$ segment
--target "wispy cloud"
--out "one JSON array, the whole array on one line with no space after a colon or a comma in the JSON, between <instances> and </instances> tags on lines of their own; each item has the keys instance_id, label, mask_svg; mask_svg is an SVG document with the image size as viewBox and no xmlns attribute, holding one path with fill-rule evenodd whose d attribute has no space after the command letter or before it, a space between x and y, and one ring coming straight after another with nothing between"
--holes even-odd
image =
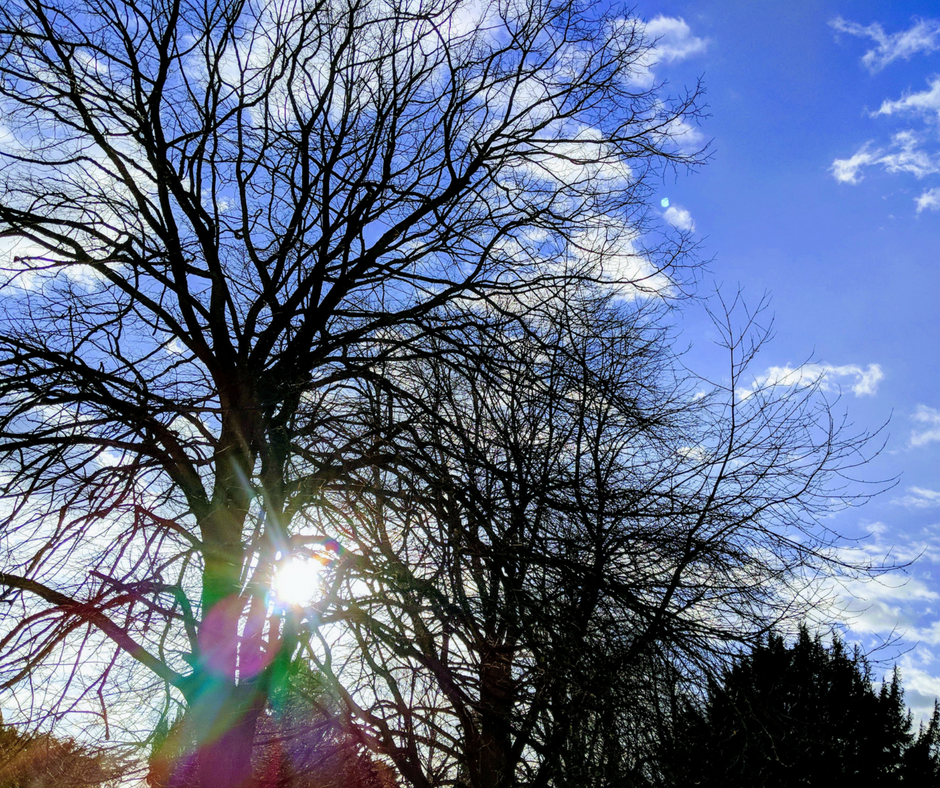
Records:
<instances>
[{"instance_id":1,"label":"wispy cloud","mask_svg":"<svg viewBox=\"0 0 940 788\"><path fill-rule=\"evenodd\" d=\"M698 128L681 118L677 118L666 124L663 130L663 136L669 139L681 150L685 152L692 152L701 149L705 144L706 138Z\"/></svg>"},{"instance_id":2,"label":"wispy cloud","mask_svg":"<svg viewBox=\"0 0 940 788\"><path fill-rule=\"evenodd\" d=\"M903 131L894 135L888 148L873 148L871 142L866 143L852 157L845 159L836 159L829 170L840 183L858 184L862 179L861 170L866 167L878 165L890 173L909 173L920 179L940 172L940 163L935 156L921 148L919 136L911 131Z\"/></svg>"},{"instance_id":3,"label":"wispy cloud","mask_svg":"<svg viewBox=\"0 0 940 788\"><path fill-rule=\"evenodd\" d=\"M910 438L911 447L919 447L934 442L940 441L940 410L922 404L917 406L911 418L919 426L912 431Z\"/></svg>"},{"instance_id":4,"label":"wispy cloud","mask_svg":"<svg viewBox=\"0 0 940 788\"><path fill-rule=\"evenodd\" d=\"M889 117L910 119L914 127L894 134L888 143L869 141L848 158L835 159L830 168L831 175L840 183L859 184L867 168L876 167L893 174L913 175L917 180L940 174L940 149L936 144L935 124L940 121L940 74L927 79L927 88L919 91L909 91L901 96L885 99L877 110L867 113L873 118ZM908 60L918 53L927 54L940 51L940 20L915 18L908 29L888 34L879 23L864 25L839 17L829 23L835 30L872 41L876 44L863 55L862 62L872 74L880 71L898 59ZM928 188L915 198L916 211L919 215L925 210L940 210L940 188Z\"/></svg>"},{"instance_id":5,"label":"wispy cloud","mask_svg":"<svg viewBox=\"0 0 940 788\"><path fill-rule=\"evenodd\" d=\"M764 374L756 376L751 386L737 391L739 397L745 399L758 391L779 387L802 389L816 386L822 391L841 391L844 383L855 396L871 396L877 393L878 384L885 376L879 364L870 364L864 368L858 365L836 365L816 363L809 363L796 367L787 365L770 367Z\"/></svg>"},{"instance_id":6,"label":"wispy cloud","mask_svg":"<svg viewBox=\"0 0 940 788\"><path fill-rule=\"evenodd\" d=\"M670 291L672 284L667 275L652 265L648 256L637 243L637 234L618 222L598 215L585 230L573 236L569 249L572 260L577 262L582 272L606 282L616 292L624 298L631 299L642 296L664 295Z\"/></svg>"},{"instance_id":7,"label":"wispy cloud","mask_svg":"<svg viewBox=\"0 0 940 788\"><path fill-rule=\"evenodd\" d=\"M898 572L891 572L867 578L862 576L835 578L827 582L826 592L832 601L833 608L830 612L841 618L852 631L859 634L872 634L884 636L899 630L911 631L916 630L922 616L940 597L930 584L923 579ZM898 560L882 552L879 556L874 553L889 550L889 546L879 541L868 545L865 549L861 558L857 555L849 556L855 561L871 560L874 565Z\"/></svg>"},{"instance_id":8,"label":"wispy cloud","mask_svg":"<svg viewBox=\"0 0 940 788\"><path fill-rule=\"evenodd\" d=\"M935 113L940 120L940 76L934 76L930 82L927 90L915 93L911 93L897 100L885 100L874 115L891 115L907 113L914 113L931 115Z\"/></svg>"},{"instance_id":9,"label":"wispy cloud","mask_svg":"<svg viewBox=\"0 0 940 788\"><path fill-rule=\"evenodd\" d=\"M915 199L916 205L916 210L918 214L925 210L940 210L940 189L936 187L925 191Z\"/></svg>"},{"instance_id":10,"label":"wispy cloud","mask_svg":"<svg viewBox=\"0 0 940 788\"><path fill-rule=\"evenodd\" d=\"M886 33L880 24L874 23L867 26L838 17L829 23L835 30L862 38L871 39L876 45L862 56L862 62L870 72L876 73L892 62L901 59L907 60L919 53L929 53L940 49L940 21L927 19L915 19L911 27L906 30L890 34Z\"/></svg>"},{"instance_id":11,"label":"wispy cloud","mask_svg":"<svg viewBox=\"0 0 940 788\"><path fill-rule=\"evenodd\" d=\"M876 522L865 526L868 536L837 550L835 557L849 564L864 565L876 567L912 565L916 561L940 564L940 536L932 527L919 533L901 532L882 522ZM907 576L901 574L900 582L907 583ZM892 575L897 581L898 575Z\"/></svg>"},{"instance_id":12,"label":"wispy cloud","mask_svg":"<svg viewBox=\"0 0 940 788\"><path fill-rule=\"evenodd\" d=\"M913 486L906 488L906 494L893 500L892 502L910 509L919 509L934 508L940 506L940 492L925 488Z\"/></svg>"},{"instance_id":13,"label":"wispy cloud","mask_svg":"<svg viewBox=\"0 0 940 788\"><path fill-rule=\"evenodd\" d=\"M913 535L881 523L868 525L870 536L837 550L833 557L850 565L884 568L891 566L906 568L871 577L859 574L826 578L821 587L822 613L845 622L850 636L870 636L874 644L889 642L900 638L899 646L906 649L902 664L907 701L920 718L929 718L935 697L940 694L940 664L930 646L940 644L940 622L937 615L940 598L934 577L940 558L940 536L933 527Z\"/></svg>"},{"instance_id":14,"label":"wispy cloud","mask_svg":"<svg viewBox=\"0 0 940 788\"><path fill-rule=\"evenodd\" d=\"M919 147L919 140L917 135L910 131L896 133L892 139L892 148L880 158L879 162L888 172L895 173L906 172L922 178L940 171L940 165L935 158Z\"/></svg>"}]
</instances>

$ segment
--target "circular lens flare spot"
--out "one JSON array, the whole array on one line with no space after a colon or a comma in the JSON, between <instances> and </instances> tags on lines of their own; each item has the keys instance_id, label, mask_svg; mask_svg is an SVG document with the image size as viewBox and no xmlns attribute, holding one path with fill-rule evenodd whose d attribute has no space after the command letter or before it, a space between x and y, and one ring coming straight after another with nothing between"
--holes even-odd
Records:
<instances>
[{"instance_id":1,"label":"circular lens flare spot","mask_svg":"<svg viewBox=\"0 0 940 788\"><path fill-rule=\"evenodd\" d=\"M663 198L661 201L661 206L664 208L668 208L670 204L670 202L669 198Z\"/></svg>"},{"instance_id":2,"label":"circular lens flare spot","mask_svg":"<svg viewBox=\"0 0 940 788\"><path fill-rule=\"evenodd\" d=\"M277 598L281 603L292 606L306 606L312 604L317 599L320 588L320 574L323 568L323 564L315 559L307 559L296 557L292 557L278 565L273 582L273 589Z\"/></svg>"}]
</instances>

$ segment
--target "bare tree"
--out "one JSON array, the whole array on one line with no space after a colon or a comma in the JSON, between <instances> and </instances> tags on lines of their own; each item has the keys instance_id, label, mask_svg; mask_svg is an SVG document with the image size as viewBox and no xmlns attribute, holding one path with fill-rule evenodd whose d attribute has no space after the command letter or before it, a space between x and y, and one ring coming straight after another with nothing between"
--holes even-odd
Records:
<instances>
[{"instance_id":1,"label":"bare tree","mask_svg":"<svg viewBox=\"0 0 940 788\"><path fill-rule=\"evenodd\" d=\"M4 621L0 648L5 686L54 717L96 708L105 733L128 720L115 714L122 696L146 707L159 695L185 704L187 732L197 741L200 786L238 786L250 779L251 743L274 685L304 649L329 680L333 724L389 762L413 786L563 784L577 734L589 729L607 674L628 675L646 664L693 664L776 618L801 567L823 559L818 542L793 536L832 495L825 480L854 455L803 398L737 400L735 384L697 400L684 384L657 319L657 307L680 287L684 239L651 243L647 195L664 168L698 162L677 140L696 111L695 94L671 101L640 85L652 48L635 21L563 1L327 0L284 4L25 0L0 10L0 239L4 273L0 335ZM305 609L279 605L270 592L274 576L299 553L330 563L321 600Z\"/></svg>"},{"instance_id":2,"label":"bare tree","mask_svg":"<svg viewBox=\"0 0 940 788\"><path fill-rule=\"evenodd\" d=\"M752 641L777 623L797 617L814 601L812 578L829 563L833 536L817 521L839 498L832 474L859 463L860 440L840 434L812 390L743 392L746 367L757 347L726 327L731 371L728 382L701 395L680 372L660 330L639 309L630 323L608 297L568 300L542 311L541 341L532 344L521 330L467 329L465 343L485 350L490 366L465 370L437 344L393 376L421 411L399 407L378 390L374 402L376 418L409 461L342 490L311 516L351 547L355 560L337 572L328 614L306 648L337 696L346 699L346 724L390 757L413 785L623 785L639 774L678 684L712 672L742 642Z\"/></svg>"}]
</instances>

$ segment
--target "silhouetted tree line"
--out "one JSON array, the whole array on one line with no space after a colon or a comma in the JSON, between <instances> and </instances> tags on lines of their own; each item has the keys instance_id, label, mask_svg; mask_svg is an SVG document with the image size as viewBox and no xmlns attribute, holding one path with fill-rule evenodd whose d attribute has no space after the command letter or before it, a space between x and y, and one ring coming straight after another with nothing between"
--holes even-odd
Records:
<instances>
[{"instance_id":1,"label":"silhouetted tree line","mask_svg":"<svg viewBox=\"0 0 940 788\"><path fill-rule=\"evenodd\" d=\"M616 725L614 713L589 720L576 733L589 757L568 763L553 786L575 785L617 788L781 788L844 785L923 787L940 785L940 706L936 706L929 722L916 727L905 703L901 675L896 667L878 689L872 665L857 647L851 651L837 638L829 646L803 628L792 644L774 633L737 660L698 700L677 688L678 674L651 676L646 690L652 697L672 699L628 731ZM251 759L258 788L395 788L399 784L386 764L372 757L336 723L337 708L327 697L322 679L301 661L291 664L262 721ZM181 742L181 719L156 735L147 783L152 788L187 788L196 781L171 781L167 768L193 747Z\"/></svg>"},{"instance_id":2,"label":"silhouetted tree line","mask_svg":"<svg viewBox=\"0 0 940 788\"><path fill-rule=\"evenodd\" d=\"M772 635L733 665L709 690L704 704L677 704L675 723L665 738L659 764L661 785L733 788L748 786L776 787L854 785L881 786L932 786L940 784L940 711L936 705L930 722L915 731L897 667L876 691L870 664L857 648L850 652L838 638L829 647L802 628L795 642L789 645L780 635Z\"/></svg>"},{"instance_id":3,"label":"silhouetted tree line","mask_svg":"<svg viewBox=\"0 0 940 788\"><path fill-rule=\"evenodd\" d=\"M648 718L646 730L629 731L634 746L647 745L648 757L612 758L598 770L598 759L586 758L581 770L573 764L556 783L608 786L735 788L843 785L923 787L940 785L940 705L936 705L930 721L915 728L897 667L876 691L872 666L857 646L851 653L838 638L827 646L803 628L793 644L773 633L741 658L710 686L704 699L696 701L672 687L672 709L663 708L659 719ZM292 662L261 721L252 756L254 783L261 788L396 788L399 784L389 766L345 734L335 718L339 708L328 697L322 679L301 661ZM0 724L0 788L74 788L115 786L129 773L128 763L100 750L46 734L28 734ZM146 784L152 788L185 788L196 783L196 775L172 767L193 750L180 716L173 724L165 724L152 736ZM627 733L598 720L580 730L584 747L597 749L601 741ZM660 686L649 690L662 697L668 692Z\"/></svg>"}]
</instances>

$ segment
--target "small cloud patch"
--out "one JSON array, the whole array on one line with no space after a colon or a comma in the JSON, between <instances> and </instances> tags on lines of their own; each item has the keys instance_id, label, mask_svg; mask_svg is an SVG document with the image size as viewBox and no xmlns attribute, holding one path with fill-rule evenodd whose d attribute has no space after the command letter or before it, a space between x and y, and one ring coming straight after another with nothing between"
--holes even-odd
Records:
<instances>
[{"instance_id":1,"label":"small cloud patch","mask_svg":"<svg viewBox=\"0 0 940 788\"><path fill-rule=\"evenodd\" d=\"M899 114L924 114L931 117L935 114L940 120L940 76L932 78L929 90L909 94L897 100L885 100L875 114L889 116Z\"/></svg>"},{"instance_id":2,"label":"small cloud patch","mask_svg":"<svg viewBox=\"0 0 940 788\"><path fill-rule=\"evenodd\" d=\"M683 208L674 205L667 208L663 215L664 220L677 229L686 232L694 232L695 224L689 211Z\"/></svg>"},{"instance_id":3,"label":"small cloud patch","mask_svg":"<svg viewBox=\"0 0 940 788\"><path fill-rule=\"evenodd\" d=\"M647 22L630 19L621 19L616 24L622 26L630 26L643 34L651 46L649 51L635 64L632 79L634 83L643 88L652 87L656 79L652 69L661 64L669 64L702 54L707 50L708 40L693 35L690 26L681 18L660 15Z\"/></svg>"},{"instance_id":4,"label":"small cloud patch","mask_svg":"<svg viewBox=\"0 0 940 788\"><path fill-rule=\"evenodd\" d=\"M940 210L940 188L933 188L925 191L915 199L916 205L916 210L918 214L925 210L930 210L935 211Z\"/></svg>"},{"instance_id":5,"label":"small cloud patch","mask_svg":"<svg viewBox=\"0 0 940 788\"><path fill-rule=\"evenodd\" d=\"M796 367L787 365L770 367L764 374L756 376L751 386L737 391L739 398L745 399L758 392L780 387L794 389L804 389L816 386L822 392L841 391L845 385L856 396L872 396L877 393L878 385L884 378L884 374L879 364L869 364L866 368L856 364L838 365L809 363Z\"/></svg>"},{"instance_id":6,"label":"small cloud patch","mask_svg":"<svg viewBox=\"0 0 940 788\"><path fill-rule=\"evenodd\" d=\"M911 418L918 426L911 432L910 445L914 447L919 447L934 442L940 441L940 410L923 405L918 405Z\"/></svg>"}]
</instances>

